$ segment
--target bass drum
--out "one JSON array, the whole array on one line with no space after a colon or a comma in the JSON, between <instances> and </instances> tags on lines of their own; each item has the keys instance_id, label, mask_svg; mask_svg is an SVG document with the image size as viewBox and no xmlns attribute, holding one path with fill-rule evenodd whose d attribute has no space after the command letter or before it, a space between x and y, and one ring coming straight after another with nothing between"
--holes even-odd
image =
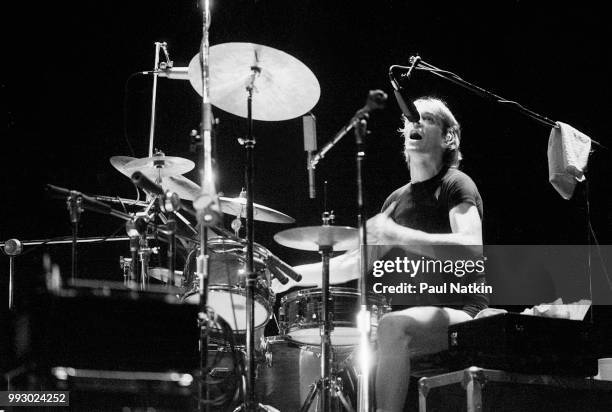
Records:
<instances>
[{"instance_id":1,"label":"bass drum","mask_svg":"<svg viewBox=\"0 0 612 412\"><path fill-rule=\"evenodd\" d=\"M246 333L246 290L245 286L246 274L246 246L240 242L225 238L212 238L207 242L210 259L208 305L231 326L235 333ZM274 299L274 294L270 288L270 275L265 265L266 249L259 245L255 244L254 251L254 268L258 275L258 279L255 288L255 302L254 306L255 328L263 328L271 317ZM187 275L184 286L188 290L182 297L183 302L199 304L199 281L190 267L196 268L189 259L185 272Z\"/></svg>"},{"instance_id":2,"label":"bass drum","mask_svg":"<svg viewBox=\"0 0 612 412\"><path fill-rule=\"evenodd\" d=\"M262 339L262 348L265 361L258 366L258 374L255 385L258 399L261 403L269 405L282 411L299 411L304 403L312 384L320 378L321 368L321 360L320 347L296 344L283 336L273 336ZM332 348L332 356L331 369L335 372L336 380L339 384L343 397L354 407L356 403L356 393L357 386L355 365L356 361L353 348ZM345 411L338 396L332 396L332 411ZM318 410L318 398L312 402L309 412Z\"/></svg>"},{"instance_id":3,"label":"bass drum","mask_svg":"<svg viewBox=\"0 0 612 412\"><path fill-rule=\"evenodd\" d=\"M320 345L320 323L323 307L322 292L320 288L296 291L282 298L279 314L281 332L294 342L307 345ZM331 336L331 346L354 346L359 344L359 332L356 322L356 318L360 308L360 294L356 289L340 287L330 287L329 295L331 300L331 306L330 310L333 329ZM390 310L383 296L369 295L368 300L371 310L371 337L375 339L378 323L381 317Z\"/></svg>"}]
</instances>

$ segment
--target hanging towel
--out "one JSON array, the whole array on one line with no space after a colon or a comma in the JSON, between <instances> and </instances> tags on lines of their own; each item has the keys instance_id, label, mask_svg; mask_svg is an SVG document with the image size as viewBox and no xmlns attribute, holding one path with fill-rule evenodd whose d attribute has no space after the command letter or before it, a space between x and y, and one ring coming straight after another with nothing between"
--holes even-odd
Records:
<instances>
[{"instance_id":1,"label":"hanging towel","mask_svg":"<svg viewBox=\"0 0 612 412\"><path fill-rule=\"evenodd\" d=\"M567 200L571 198L574 192L577 182L585 181L584 172L586 167L591 146L591 139L586 135L567 124L561 122L557 122L550 132L547 155L548 155L549 181L561 196Z\"/></svg>"}]
</instances>

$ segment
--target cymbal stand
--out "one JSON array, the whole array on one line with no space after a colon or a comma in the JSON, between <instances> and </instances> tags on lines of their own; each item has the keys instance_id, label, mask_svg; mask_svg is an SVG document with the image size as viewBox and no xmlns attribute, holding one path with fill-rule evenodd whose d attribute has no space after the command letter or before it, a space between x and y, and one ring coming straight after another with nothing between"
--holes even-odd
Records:
<instances>
[{"instance_id":1,"label":"cymbal stand","mask_svg":"<svg viewBox=\"0 0 612 412\"><path fill-rule=\"evenodd\" d=\"M333 324L331 318L330 307L329 282L330 274L329 270L330 258L333 251L333 245L321 243L319 246L319 252L322 258L322 312L320 329L321 343L321 376L317 381L312 384L300 411L308 412L317 394L319 394L320 406L320 411L330 411L332 404L331 400L334 393L339 398L347 410L351 411L352 409L343 394L331 370L331 365L333 348L331 342L331 333L333 330ZM323 226L329 226L333 218L333 214L326 211L322 215Z\"/></svg>"},{"instance_id":2,"label":"cymbal stand","mask_svg":"<svg viewBox=\"0 0 612 412\"><path fill-rule=\"evenodd\" d=\"M210 265L207 243L208 239L208 229L218 224L221 220L221 215L218 198L214 182L212 164L212 113L210 97L209 50L209 30L211 22L211 7L210 0L200 0L197 4L202 14L202 40L200 46L200 64L202 80L202 97L200 135L202 140L202 157L201 190L200 196L194 200L193 205L196 210L200 237L200 253L197 258L197 274L199 281L199 292L200 300L198 318L199 330L200 366L200 378L198 388L198 411L210 411L209 392L207 379L208 373L207 357L208 351L208 331L210 327L211 319L207 305L208 297L208 276Z\"/></svg>"},{"instance_id":3,"label":"cymbal stand","mask_svg":"<svg viewBox=\"0 0 612 412\"><path fill-rule=\"evenodd\" d=\"M358 389L357 412L366 412L371 410L370 384L370 361L371 357L370 336L371 318L367 303L366 278L368 269L367 230L366 225L363 187L362 165L365 159L365 138L367 134L367 117L362 117L358 125L355 129L356 142L357 144L356 157L358 222L360 245L359 265L360 269L359 285L360 299L360 311L357 317L358 329L360 333L359 357L360 373L358 377Z\"/></svg>"},{"instance_id":4,"label":"cymbal stand","mask_svg":"<svg viewBox=\"0 0 612 412\"><path fill-rule=\"evenodd\" d=\"M251 74L246 87L247 95L247 111L248 133L246 138L238 140L245 147L246 157L246 222L246 241L247 249L246 270L247 274L246 285L246 314L247 318L246 333L246 374L244 403L234 410L250 411L264 411L269 410L263 405L258 403L255 398L255 341L254 330L255 320L254 299L257 274L254 269L254 208L253 204L254 168L255 161L254 156L255 138L253 134L252 100L255 87L255 81L262 70L255 64L251 68ZM256 54L254 61L259 61Z\"/></svg>"}]
</instances>

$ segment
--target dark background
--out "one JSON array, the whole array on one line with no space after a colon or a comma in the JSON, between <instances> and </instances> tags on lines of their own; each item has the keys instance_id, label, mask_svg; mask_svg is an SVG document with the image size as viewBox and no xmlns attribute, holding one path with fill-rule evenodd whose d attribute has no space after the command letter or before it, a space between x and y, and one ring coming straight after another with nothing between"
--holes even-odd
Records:
<instances>
[{"instance_id":1,"label":"dark background","mask_svg":"<svg viewBox=\"0 0 612 412\"><path fill-rule=\"evenodd\" d=\"M609 122L610 94L609 21L603 6L535 6L522 1L499 1L483 6L383 0L378 2L324 1L213 1L211 45L229 42L254 42L282 50L301 60L315 73L321 85L321 98L312 111L316 115L320 147L363 106L369 90L379 88L391 93L386 73L391 64L408 64L409 57L417 53L426 61L555 120L565 121L610 148ZM13 3L4 13L10 32L3 51L2 97L6 119L2 123L3 164L0 239L37 239L71 234L65 204L44 194L44 184L50 183L89 193L134 197L135 190L130 181L110 166L109 159L113 155L147 156L152 78L129 74L153 68L154 41L167 41L175 66L186 66L197 52L201 35L201 17L193 1ZM563 200L548 182L546 150L550 129L507 109L481 100L463 89L419 72L411 83L412 93L444 97L463 125L463 168L479 186L485 205L485 242L491 244L587 244L585 188L582 184L571 201ZM318 199L308 199L301 118L280 122L255 122L257 171L255 201L293 216L299 226L319 224L322 207L322 181L328 180L328 207L335 211L338 224L355 225L354 139L348 135L322 162L317 171ZM368 215L375 214L388 194L409 179L402 155L400 111L391 99L386 110L372 115L365 173ZM168 155L197 159L190 151L189 131L199 125L199 97L187 82L159 79L156 146ZM246 121L217 109L214 113L220 120L217 136L218 190L229 196L237 195L243 185L244 155L236 139L246 134ZM601 244L612 243L612 209L610 151L598 150L591 157L587 174L592 224ZM126 242L80 247L80 277L120 280L119 256L129 254ZM256 222L255 239L292 264L317 260L317 254L293 251L273 243L272 235L288 226ZM81 235L107 235L121 229L122 221L88 212L82 216ZM19 277L35 276L41 272L41 249L18 260ZM66 274L70 270L69 246L45 247ZM0 258L3 287L6 283L7 258ZM196 172L186 175L196 181ZM602 266L594 257L593 266Z\"/></svg>"}]
</instances>

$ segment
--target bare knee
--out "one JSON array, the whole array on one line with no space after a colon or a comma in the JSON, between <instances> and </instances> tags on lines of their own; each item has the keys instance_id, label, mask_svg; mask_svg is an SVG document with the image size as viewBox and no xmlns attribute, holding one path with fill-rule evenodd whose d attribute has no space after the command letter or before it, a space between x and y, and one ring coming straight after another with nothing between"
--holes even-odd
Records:
<instances>
[{"instance_id":1,"label":"bare knee","mask_svg":"<svg viewBox=\"0 0 612 412\"><path fill-rule=\"evenodd\" d=\"M380 344L387 345L404 344L408 343L411 337L415 332L415 320L408 316L390 313L386 315L380 320L377 333L378 339Z\"/></svg>"},{"instance_id":2,"label":"bare knee","mask_svg":"<svg viewBox=\"0 0 612 412\"><path fill-rule=\"evenodd\" d=\"M440 334L445 336L449 321L448 316L444 310L440 308L428 307L412 308L407 311L390 313L384 316L379 323L377 333L379 342L383 345L391 345L402 344L412 342L415 344L422 341L426 343L440 335Z\"/></svg>"}]
</instances>

